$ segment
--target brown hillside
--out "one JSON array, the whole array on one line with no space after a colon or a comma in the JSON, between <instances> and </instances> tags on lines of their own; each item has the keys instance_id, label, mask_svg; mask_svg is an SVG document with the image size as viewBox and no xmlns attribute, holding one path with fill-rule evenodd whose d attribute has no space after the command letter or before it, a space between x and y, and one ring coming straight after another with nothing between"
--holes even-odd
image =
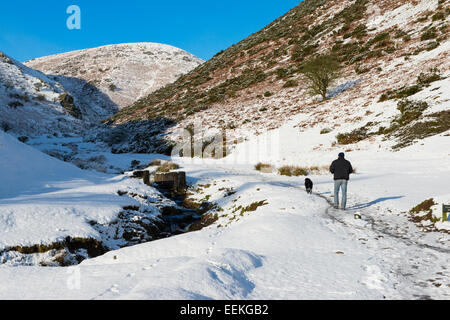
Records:
<instances>
[{"instance_id":1,"label":"brown hillside","mask_svg":"<svg viewBox=\"0 0 450 320\"><path fill-rule=\"evenodd\" d=\"M331 108L338 108L340 121L353 121L352 110L345 108L357 100L360 106L368 105L389 90L414 84L421 73L437 66L443 74L449 69L448 42L450 4L448 0L397 1L391 0L306 0L260 31L222 52L173 83L141 99L131 106L122 110L111 119L116 124L169 117L177 123L172 129L185 126L195 121L202 123L205 128L219 128L231 130L236 139L242 137L242 133L258 133L279 127L293 114L310 113L310 121L298 125L310 126L320 123L330 112ZM308 95L305 81L300 72L300 67L303 62L320 53L331 53L336 56L342 67L337 84L350 84L348 90L325 102Z\"/></svg>"}]
</instances>

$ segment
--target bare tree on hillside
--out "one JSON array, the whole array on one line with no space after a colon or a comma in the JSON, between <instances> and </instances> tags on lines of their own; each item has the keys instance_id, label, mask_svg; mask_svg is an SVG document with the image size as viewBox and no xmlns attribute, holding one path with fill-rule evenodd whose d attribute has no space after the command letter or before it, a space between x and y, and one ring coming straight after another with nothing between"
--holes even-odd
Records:
<instances>
[{"instance_id":1,"label":"bare tree on hillside","mask_svg":"<svg viewBox=\"0 0 450 320\"><path fill-rule=\"evenodd\" d=\"M308 83L311 95L321 95L324 101L325 99L326 101L328 89L339 76L340 65L337 59L332 55L319 55L314 57L313 57L303 63L300 67L300 71L304 76Z\"/></svg>"}]
</instances>

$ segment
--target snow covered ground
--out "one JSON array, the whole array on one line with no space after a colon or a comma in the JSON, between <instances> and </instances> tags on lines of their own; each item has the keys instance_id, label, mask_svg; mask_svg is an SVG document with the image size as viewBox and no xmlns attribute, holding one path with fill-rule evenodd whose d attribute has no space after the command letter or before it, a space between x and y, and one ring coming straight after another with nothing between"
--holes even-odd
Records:
<instances>
[{"instance_id":1,"label":"snow covered ground","mask_svg":"<svg viewBox=\"0 0 450 320\"><path fill-rule=\"evenodd\" d=\"M450 283L448 271L450 264L450 222L437 222L432 232L428 232L432 222L424 219L420 224L411 222L409 210L430 197L438 204L432 208L434 217L440 218L441 204L450 204L448 184L450 180L450 142L448 131L421 140L394 153L390 148L395 142L378 135L345 147L333 145L337 131L325 135L319 132L330 124L325 122L313 127L301 126L314 120L314 115L306 112L293 117L278 129L249 137L247 141L237 145L230 156L223 160L189 159L175 158L187 175L197 198L213 202L222 208L217 222L203 230L113 251L94 259L86 260L76 267L39 267L39 257L34 257L27 268L15 258L5 265L0 265L0 298L5 299L388 299L450 299ZM0 250L10 246L52 243L68 236L100 238L98 231L89 222L93 220L106 224L115 219L124 206L142 204L135 198L118 196L117 192L125 190L161 200L160 193L120 172L129 170L132 159L147 163L155 159L169 159L159 155L110 154L104 146L80 137L43 136L29 139L27 147L8 134L0 133ZM284 177L275 173L267 174L256 171L253 166L260 161L278 167L286 165L327 167L343 150L356 169L349 185L348 212L331 209L332 177L325 172L311 177L315 184L315 195L307 195L302 188L304 177ZM411 98L433 101L426 113L448 110L448 80L441 80ZM389 122L399 113L394 103L373 102L366 108L372 112L363 122L380 117ZM363 123L343 122L339 127L339 132L350 132ZM40 152L36 148L61 158L67 156L86 171ZM160 213L152 204L144 204L150 212ZM354 214L362 215L362 220L354 220Z\"/></svg>"},{"instance_id":2,"label":"snow covered ground","mask_svg":"<svg viewBox=\"0 0 450 320\"><path fill-rule=\"evenodd\" d=\"M192 121L210 125L237 124L236 130L227 133L228 141L236 140L232 155L222 160L197 160L173 158L186 172L194 199L216 203L219 208L217 221L206 229L120 249L122 242L107 237L108 253L70 267L42 267L53 255L47 252L28 256L16 251L6 252L10 247L48 245L73 236L106 241L101 231L109 228L126 206L139 206L133 219L141 220L143 214L156 218L161 214L157 204L168 201L158 191L123 173L130 169L133 159L145 164L155 159L169 159L163 155L111 154L106 143L95 141L96 130L90 125L114 112L115 106L124 107L199 65L202 61L179 49L157 44L125 44L85 50L28 61L27 67L0 53L0 104L5 105L1 126L17 136L26 134L27 145L0 131L0 264L0 299L446 299L450 298L450 222L411 221L411 209L425 200L434 199L431 218L441 218L441 204L450 204L449 182L450 178L449 130L424 139L420 136L409 146L394 152L391 148L404 137L375 133L356 143L340 146L336 142L337 134L364 128L373 133L389 127L400 114L397 100L380 101L381 94L404 85L417 84L419 73L439 68L439 78L407 99L429 105L413 125L448 110L450 98L449 42L444 39L438 47L405 57L402 51L377 61L368 73L345 78L330 94L333 98L323 103L303 99L304 88L284 90L264 99L253 99L246 95L234 105L217 105L168 130L169 134ZM415 35L405 50L408 54L428 43L417 42L428 21L414 22L423 11L436 9L437 1L422 0L416 5L407 4L379 15L377 6L371 6L369 12L376 17L367 25L375 35L396 24ZM357 170L350 180L348 210L344 212L331 208L333 181L326 169L342 150ZM288 177L256 171L254 167L259 161L277 168L286 165L326 168L310 177L315 182L314 195L307 195L303 188L303 177ZM81 104L84 122L71 116L58 100L67 91ZM103 91L96 91L88 82L95 84ZM54 75L47 76L28 67Z\"/></svg>"},{"instance_id":3,"label":"snow covered ground","mask_svg":"<svg viewBox=\"0 0 450 320\"><path fill-rule=\"evenodd\" d=\"M400 153L398 159L374 168L378 158L374 156L363 162L364 154L349 157L359 170L350 183L349 212L331 210L328 202L332 185L330 176L313 176L316 186L316 194L307 196L302 187L302 177L285 177L257 172L250 163L240 164L214 160L175 159L187 173L191 185L201 189L197 195L216 203L223 209L217 222L205 229L110 252L97 258L85 261L76 267L60 268L48 267L0 266L0 299L421 299L425 298L448 299L450 295L448 269L450 260L449 233L422 233L418 227L408 220L405 211L414 205L417 199L445 192L432 185L438 174L433 169L445 150L429 155L428 167L431 171L420 177L412 170L414 159L402 162ZM66 177L82 177L90 185L82 187L76 183L62 191L46 194L50 202L53 194L66 193L73 195L88 190L95 190L95 195L86 198L96 201L84 202L93 211L85 214L99 214L105 209L104 216L109 217L120 202L112 195L117 189L116 183L123 185L129 183L122 178L83 172L43 155L44 160L65 171L62 175ZM1 200L2 212L14 218L35 210L17 210L20 198ZM43 226L53 226L53 216L39 220ZM43 197L34 195L28 202L40 206ZM448 168L440 166L440 178L448 180ZM421 181L431 186L425 188L410 188ZM427 159L423 155L415 161L415 166L423 164ZM43 229L34 225L29 226L31 234ZM23 145L24 150L17 150L15 154L32 151L29 147ZM2 145L9 146L10 138L4 135ZM361 220L352 219L355 212L363 215ZM12 220L2 219L2 227L8 226ZM68 226L78 226L67 219ZM334 159L332 154L322 162ZM18 194L26 191L17 189ZM78 212L75 217L83 216Z\"/></svg>"},{"instance_id":4,"label":"snow covered ground","mask_svg":"<svg viewBox=\"0 0 450 320\"><path fill-rule=\"evenodd\" d=\"M150 201L156 201L162 197L158 191L145 185L139 180L131 179L126 175L109 175L91 171L84 171L72 165L51 157L31 147L21 143L10 135L0 132L0 179L2 183L0 187L0 252L16 246L29 247L36 245L50 245L63 241L68 237L76 238L101 240L102 236L93 224L107 226L116 220L118 215L128 206L138 206L148 218L159 217L160 211ZM14 251L0 256L0 262L14 265L26 263L39 265L46 257L42 256L26 257ZM147 200L139 200L139 197L126 197L118 195L118 191L141 195ZM146 161L154 160L155 155L146 155ZM107 243L108 246L117 247L115 243Z\"/></svg>"}]
</instances>

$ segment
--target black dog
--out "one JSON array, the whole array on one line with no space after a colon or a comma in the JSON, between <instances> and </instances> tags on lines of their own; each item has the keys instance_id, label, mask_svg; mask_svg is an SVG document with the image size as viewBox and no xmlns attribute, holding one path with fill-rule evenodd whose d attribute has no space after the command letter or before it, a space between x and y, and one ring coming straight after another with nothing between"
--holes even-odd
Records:
<instances>
[{"instance_id":1,"label":"black dog","mask_svg":"<svg viewBox=\"0 0 450 320\"><path fill-rule=\"evenodd\" d=\"M305 187L308 194L312 194L313 187L313 183L311 179L307 178L305 180Z\"/></svg>"}]
</instances>

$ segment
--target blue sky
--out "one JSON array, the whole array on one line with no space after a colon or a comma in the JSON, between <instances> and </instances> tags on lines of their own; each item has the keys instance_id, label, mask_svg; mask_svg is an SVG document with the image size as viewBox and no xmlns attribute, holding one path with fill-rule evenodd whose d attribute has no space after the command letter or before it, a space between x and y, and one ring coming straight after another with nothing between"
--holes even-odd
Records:
<instances>
[{"instance_id":1,"label":"blue sky","mask_svg":"<svg viewBox=\"0 0 450 320\"><path fill-rule=\"evenodd\" d=\"M170 1L134 0L122 1L86 0L45 0L39 1L15 0L13 1L2 1L0 11L0 50L20 61L24 61L42 56L110 44L137 42L155 42L169 44L186 50L206 60L221 50L230 46L259 30L297 5L301 0L236 0L218 1L194 0L188 1L174 0ZM70 15L65 12L70 5L78 5L81 10L81 30L69 30L65 24Z\"/></svg>"}]
</instances>

